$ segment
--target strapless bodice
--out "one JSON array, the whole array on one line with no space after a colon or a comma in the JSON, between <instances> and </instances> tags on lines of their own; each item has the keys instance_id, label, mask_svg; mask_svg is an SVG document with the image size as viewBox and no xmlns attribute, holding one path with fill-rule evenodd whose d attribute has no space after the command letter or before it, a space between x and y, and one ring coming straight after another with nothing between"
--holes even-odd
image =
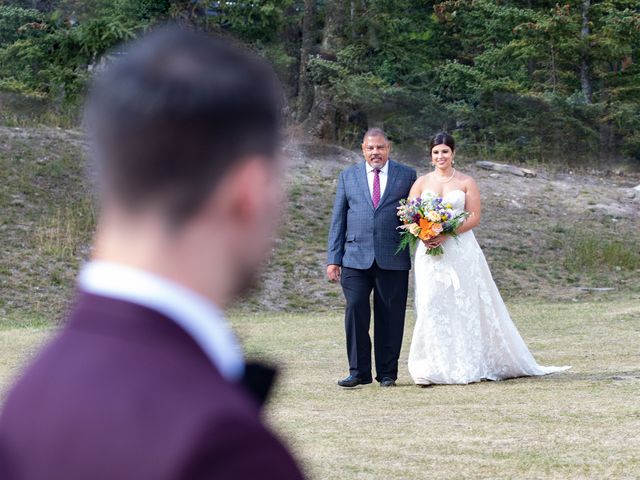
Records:
<instances>
[{"instance_id":1,"label":"strapless bodice","mask_svg":"<svg viewBox=\"0 0 640 480\"><path fill-rule=\"evenodd\" d=\"M465 205L466 193L462 190L456 189L448 192L442 196L444 203L451 203L454 210L459 211L464 210ZM439 196L438 194L430 190L426 190L422 192L423 197L426 194Z\"/></svg>"}]
</instances>

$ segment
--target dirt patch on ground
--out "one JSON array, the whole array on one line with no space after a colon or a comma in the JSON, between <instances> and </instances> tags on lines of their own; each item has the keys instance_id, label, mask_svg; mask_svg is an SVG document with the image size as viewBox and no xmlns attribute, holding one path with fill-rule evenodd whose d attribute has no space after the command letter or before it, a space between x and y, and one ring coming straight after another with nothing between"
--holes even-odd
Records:
<instances>
[{"instance_id":1,"label":"dirt patch on ground","mask_svg":"<svg viewBox=\"0 0 640 480\"><path fill-rule=\"evenodd\" d=\"M640 253L640 192L633 189L640 181L639 174L572 173L537 168L537 178L522 178L507 174L498 174L476 168L472 159L459 158L459 169L473 176L479 182L483 203L482 224L475 232L491 266L497 284L506 297L534 297L571 300L590 296L611 294L585 292L581 287L614 288L613 293L640 294L640 273L636 258ZM35 320L58 318L72 295L76 271L82 259L88 256L95 215L84 173L84 145L81 132L52 128L0 128L0 240L3 248L0 263L0 317L5 324L25 317L25 311ZM338 173L344 168L362 159L359 153L334 145L311 144L292 140L284 148L290 164L286 180L289 201L283 224L271 258L263 276L263 288L237 306L242 310L312 310L342 308L343 300L339 286L327 283L324 277L327 233ZM578 249L584 245L597 251L599 241L613 252L593 266L584 262L591 253ZM421 174L426 173L425 161L419 158L402 158Z\"/></svg>"}]
</instances>

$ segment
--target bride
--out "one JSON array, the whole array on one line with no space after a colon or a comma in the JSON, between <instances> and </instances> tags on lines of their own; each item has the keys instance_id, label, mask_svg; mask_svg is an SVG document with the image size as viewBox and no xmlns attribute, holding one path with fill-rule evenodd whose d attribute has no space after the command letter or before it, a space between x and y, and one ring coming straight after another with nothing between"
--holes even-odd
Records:
<instances>
[{"instance_id":1,"label":"bride","mask_svg":"<svg viewBox=\"0 0 640 480\"><path fill-rule=\"evenodd\" d=\"M571 367L545 367L538 365L514 325L493 280L485 259L472 231L480 223L481 207L479 188L473 178L454 169L455 141L448 133L438 133L429 144L434 171L417 179L409 194L412 199L429 193L441 196L459 212L466 210L472 215L457 229L457 240L441 235L429 241L419 242L415 257L415 305L417 318L409 353L408 368L415 383L420 385L439 384L464 384L486 380L499 380L524 376L543 375L564 370ZM436 256L427 255L426 250L443 244L444 254Z\"/></svg>"}]
</instances>

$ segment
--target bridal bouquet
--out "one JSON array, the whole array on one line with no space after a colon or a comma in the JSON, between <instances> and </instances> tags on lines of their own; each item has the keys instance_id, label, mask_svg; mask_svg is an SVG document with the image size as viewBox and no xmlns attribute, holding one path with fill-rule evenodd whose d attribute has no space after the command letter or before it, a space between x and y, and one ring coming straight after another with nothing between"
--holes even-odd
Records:
<instances>
[{"instance_id":1,"label":"bridal bouquet","mask_svg":"<svg viewBox=\"0 0 640 480\"><path fill-rule=\"evenodd\" d=\"M400 201L397 214L404 224L399 226L401 238L398 251L404 250L408 246L413 248L419 240L429 240L439 235L449 235L456 238L456 230L470 214L465 211L456 214L450 203L444 203L443 198L435 195L427 195L426 198L404 199ZM444 253L442 246L427 248L426 253L430 255L440 255Z\"/></svg>"}]
</instances>

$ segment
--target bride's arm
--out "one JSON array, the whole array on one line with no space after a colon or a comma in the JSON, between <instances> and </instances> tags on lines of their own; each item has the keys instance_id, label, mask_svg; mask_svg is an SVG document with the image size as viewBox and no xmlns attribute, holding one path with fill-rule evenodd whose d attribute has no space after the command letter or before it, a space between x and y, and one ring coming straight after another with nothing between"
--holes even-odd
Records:
<instances>
[{"instance_id":1,"label":"bride's arm","mask_svg":"<svg viewBox=\"0 0 640 480\"><path fill-rule=\"evenodd\" d=\"M409 199L414 199L418 197L422 194L422 185L424 177L425 176L421 176L415 181L410 190L408 196Z\"/></svg>"},{"instance_id":2,"label":"bride's arm","mask_svg":"<svg viewBox=\"0 0 640 480\"><path fill-rule=\"evenodd\" d=\"M479 189L476 182L470 177L466 185L466 191L465 210L471 214L458 229L456 233L460 234L472 229L479 225L481 217L481 202Z\"/></svg>"}]
</instances>

